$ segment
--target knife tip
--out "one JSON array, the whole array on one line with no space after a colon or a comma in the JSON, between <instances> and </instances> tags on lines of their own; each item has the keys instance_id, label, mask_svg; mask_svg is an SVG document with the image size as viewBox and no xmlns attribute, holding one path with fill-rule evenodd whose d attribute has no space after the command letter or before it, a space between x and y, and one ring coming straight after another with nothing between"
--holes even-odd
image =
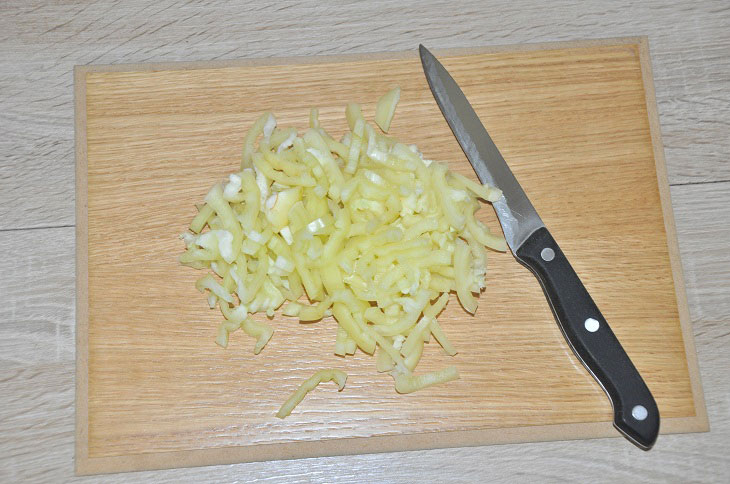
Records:
<instances>
[{"instance_id":1,"label":"knife tip","mask_svg":"<svg viewBox=\"0 0 730 484\"><path fill-rule=\"evenodd\" d=\"M432 57L432 55L424 45L419 43L419 51L420 57L423 63L425 63L427 58Z\"/></svg>"}]
</instances>

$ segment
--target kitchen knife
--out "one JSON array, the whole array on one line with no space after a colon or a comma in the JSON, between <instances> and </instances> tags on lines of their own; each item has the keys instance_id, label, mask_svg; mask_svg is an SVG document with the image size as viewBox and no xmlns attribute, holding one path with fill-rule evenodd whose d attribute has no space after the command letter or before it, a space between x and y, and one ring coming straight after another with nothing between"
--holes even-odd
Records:
<instances>
[{"instance_id":1,"label":"kitchen knife","mask_svg":"<svg viewBox=\"0 0 730 484\"><path fill-rule=\"evenodd\" d=\"M422 44L419 48L423 68L430 88L441 111L481 182L500 188L504 196L493 204L507 242L516 259L534 273L541 285L557 322L573 352L601 386L610 399L614 414L614 425L625 437L644 450L650 450L658 435L660 419L658 409L653 396L574 270L544 224L460 88L444 67Z\"/></svg>"}]
</instances>

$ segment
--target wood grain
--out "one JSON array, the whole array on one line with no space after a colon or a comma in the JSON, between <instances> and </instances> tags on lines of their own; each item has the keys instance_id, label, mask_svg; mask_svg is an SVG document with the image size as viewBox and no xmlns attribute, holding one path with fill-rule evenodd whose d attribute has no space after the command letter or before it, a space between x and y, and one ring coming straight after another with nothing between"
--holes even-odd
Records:
<instances>
[{"instance_id":1,"label":"wood grain","mask_svg":"<svg viewBox=\"0 0 730 484\"><path fill-rule=\"evenodd\" d=\"M0 209L0 273L4 274L0 302L0 482L56 483L61 482L257 482L276 483L337 482L345 483L374 482L409 483L427 476L438 482L723 482L730 471L727 451L730 440L730 417L728 369L730 265L726 242L730 237L730 185L729 142L727 134L730 87L730 12L717 0L684 3L659 0L610 2L564 0L553 2L464 1L456 6L433 0L392 2L340 2L328 5L307 0L285 4L264 0L240 3L215 0L198 4L158 1L79 0L60 2L8 0L0 8ZM457 47L648 34L650 36L658 105L689 304L712 429L710 433L663 436L649 454L636 451L617 438L578 442L545 442L242 464L77 478L73 477L73 393L74 351L73 246L73 64L225 59L413 49L420 41L431 47Z\"/></svg>"},{"instance_id":2,"label":"wood grain","mask_svg":"<svg viewBox=\"0 0 730 484\"><path fill-rule=\"evenodd\" d=\"M628 480L639 482L722 482L729 469L726 454L730 433L730 422L727 404L730 382L725 375L730 364L727 325L730 320L726 297L730 289L730 279L721 275L730 273L730 254L719 245L707 246L705 241L730 239L730 213L720 209L730 204L730 183L679 186L672 189L679 239L707 403L712 429L705 434L662 435L653 451L645 453L629 448L621 438L599 439L579 442L547 442L346 456L299 460L254 462L243 464L94 476L92 482L146 483L213 482L291 483L322 482L361 483L364 475L378 481L410 483L428 474L449 482L488 482L518 481L565 482L565 464L573 469L567 479L579 480L590 475L597 482ZM0 259L0 272L9 274L23 258L28 246L34 246L34 258L23 264L23 277L13 276L7 290L0 292L0 308L16 307L13 317L5 308L0 328L15 320L23 323L2 334L0 355L19 355L14 361L3 360L0 382L0 419L2 426L0 482L89 482L89 478L74 478L74 398L73 383L74 365L67 355L73 355L73 261L74 228L62 228L0 233L0 248L8 257ZM57 304L39 312L32 298L22 299L28 281L49 281L42 293ZM57 338L34 337L31 329L47 323L62 328ZM60 267L67 276L48 279L49 268ZM589 461L578 454L592 455Z\"/></svg>"},{"instance_id":3,"label":"wood grain","mask_svg":"<svg viewBox=\"0 0 730 484\"><path fill-rule=\"evenodd\" d=\"M658 0L637 3L623 0L606 9L600 2L561 2L548 6L538 2L493 1L487 9L479 0L460 1L457 9L438 0L399 3L346 1L328 5L305 1L286 4L265 0L248 1L244 9L237 3L213 2L179 9L175 0L163 0L151 5L140 0L121 2L113 0L55 2L4 0L0 22L4 52L0 82L0 115L6 134L0 141L5 161L0 165L0 191L8 202L0 204L0 228L73 225L73 65L80 64L255 58L408 50L422 42L440 48L564 40L646 34L651 38L656 66L657 94L663 132L670 135L666 141L668 169L674 183L692 183L730 179L730 169L723 154L730 152L727 130L730 94L724 87L730 72L728 14L716 0L677 5Z\"/></svg>"},{"instance_id":4,"label":"wood grain","mask_svg":"<svg viewBox=\"0 0 730 484\"><path fill-rule=\"evenodd\" d=\"M193 464L365 451L588 436L610 435L611 410L606 397L573 357L560 335L534 278L508 255L495 255L489 265L494 283L482 296L487 302L472 321L454 303L441 318L461 353L456 360L463 377L458 382L406 397L395 394L389 379L372 371L373 361L362 354L343 362L320 347L334 338L331 322L313 326L278 322L277 337L257 359L232 345L225 353L209 342L218 316L201 304L192 285L197 274L178 266L175 258L177 237L191 217L193 204L235 165L246 126L263 110L272 107L283 124L305 125L308 106L319 106L322 123L336 134L346 101L374 99L395 83L405 89L393 134L405 140L418 139L423 152L473 176L420 76L420 62L411 54L383 58L319 59L313 64L204 65L103 68L77 71L79 80L85 79L86 142L88 153L88 253L79 250L83 265L88 254L88 409L84 409L84 349L79 350L81 472L165 466L180 460L173 454L157 459L154 453L189 451L185 460ZM443 56L553 231L657 397L667 431L701 430L706 424L698 382L693 395L677 308L637 40L447 54ZM325 393L312 395L290 419L278 422L270 414L312 367L343 366L350 375L350 393L335 400ZM442 367L449 358L432 351L422 370ZM87 344L85 322L80 319L79 342ZM82 307L85 293L83 272L79 279ZM519 307L505 303L519 295Z\"/></svg>"}]
</instances>

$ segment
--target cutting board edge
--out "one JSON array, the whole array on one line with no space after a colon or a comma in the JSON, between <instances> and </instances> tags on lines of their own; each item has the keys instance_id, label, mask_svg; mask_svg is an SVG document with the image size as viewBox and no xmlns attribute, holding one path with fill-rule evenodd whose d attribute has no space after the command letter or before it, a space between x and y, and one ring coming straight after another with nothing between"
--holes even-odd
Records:
<instances>
[{"instance_id":1,"label":"cutting board edge","mask_svg":"<svg viewBox=\"0 0 730 484\"><path fill-rule=\"evenodd\" d=\"M701 379L685 284L672 203L660 126L653 76L648 37L641 37L638 42L640 63L653 151L657 176L657 180L672 272L681 330L685 349L685 356L688 368L696 418L701 431L709 431L709 422Z\"/></svg>"},{"instance_id":2,"label":"cutting board edge","mask_svg":"<svg viewBox=\"0 0 730 484\"><path fill-rule=\"evenodd\" d=\"M216 69L229 67L315 64L337 62L372 61L405 59L418 57L418 51L414 49L409 51L371 52L344 54L328 54L308 56L292 56L196 61L184 61L81 65L73 66L76 74L82 76L90 72L158 71L171 70ZM599 46L632 45L640 46L648 42L648 36L626 36L592 39L503 45L430 49L434 53L443 56L454 56L508 52L525 52L543 50L582 48Z\"/></svg>"},{"instance_id":3,"label":"cutting board edge","mask_svg":"<svg viewBox=\"0 0 730 484\"><path fill-rule=\"evenodd\" d=\"M473 430L469 431L451 431L350 438L338 438L322 440L225 447L206 449L128 455L108 457L86 457L76 460L76 475L91 475L95 474L232 464L251 462L376 453L398 452L407 447L411 451L463 447L535 442L580 440L602 438L620 438L610 422L583 423ZM666 418L663 422L662 434L670 433L676 434L706 431L701 417ZM433 438L435 433L439 433L438 438Z\"/></svg>"},{"instance_id":4,"label":"cutting board edge","mask_svg":"<svg viewBox=\"0 0 730 484\"><path fill-rule=\"evenodd\" d=\"M76 388L75 411L75 467L77 475L157 469L194 466L322 456L395 451L408 439L409 447L423 449L508 443L611 437L617 435L610 423L588 423L450 432L447 440L436 443L431 439L417 437L431 434L415 434L420 446L414 446L414 435L382 436L324 441L283 443L252 447L243 446L186 451L91 458L88 454L88 328L89 324L88 279L88 234L86 108L86 74L92 72L146 71L181 69L221 68L239 66L313 63L410 58L418 54L414 51L355 54L206 61L93 65L78 65L74 67L75 150L76 284ZM434 49L439 55L459 55L578 48L606 45L634 45L638 47L662 208L683 338L695 408L695 416L666 419L662 421L662 433L684 433L709 431L709 425L702 387L687 300L670 195L654 88L647 35L570 41L444 49ZM353 442L353 446L342 445L345 440ZM320 445L327 443L324 451Z\"/></svg>"},{"instance_id":5,"label":"cutting board edge","mask_svg":"<svg viewBox=\"0 0 730 484\"><path fill-rule=\"evenodd\" d=\"M88 185L87 180L88 162L87 158L86 73L84 69L74 68L74 101L75 171L75 289L76 293L75 304L76 323L75 392L75 459L77 472L88 460L88 348L89 310L88 285Z\"/></svg>"}]
</instances>

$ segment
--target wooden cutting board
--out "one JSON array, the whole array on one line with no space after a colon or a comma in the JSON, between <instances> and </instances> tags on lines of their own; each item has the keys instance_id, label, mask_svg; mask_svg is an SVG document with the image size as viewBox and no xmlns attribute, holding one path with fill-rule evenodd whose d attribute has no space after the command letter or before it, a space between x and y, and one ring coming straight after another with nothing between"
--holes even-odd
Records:
<instances>
[{"instance_id":1,"label":"wooden cutting board","mask_svg":"<svg viewBox=\"0 0 730 484\"><path fill-rule=\"evenodd\" d=\"M77 182L77 472L81 474L235 462L511 442L615 436L609 400L571 352L558 329L536 279L509 254L490 253L487 289L481 294L478 314L469 317L453 300L440 320L460 354L448 358L434 342L426 346L420 372L455 364L462 375L459 380L407 395L396 394L391 377L376 372L374 358L360 352L344 359L334 356L335 323L330 320L305 325L288 318L274 318L275 336L260 355L252 355L253 340L237 331L225 351L213 343L220 313L209 309L193 283L201 273L177 264L183 245L177 236L185 230L210 186L238 168L244 133L262 111L273 109L281 125L306 128L310 107L318 106L323 127L338 137L345 129L344 105L360 101L369 120L378 96L398 84L403 92L391 133L468 176L475 177L429 92L415 49L408 53L224 62L77 67L76 74ZM500 149L656 397L662 417L662 433L700 431L708 428L686 302L664 163L646 38L442 51L436 53L461 86ZM341 394L332 384L319 386L285 421L274 417L279 406L304 378L323 366L341 368L350 375ZM495 230L500 230L491 207L483 207L481 218Z\"/></svg>"}]
</instances>

